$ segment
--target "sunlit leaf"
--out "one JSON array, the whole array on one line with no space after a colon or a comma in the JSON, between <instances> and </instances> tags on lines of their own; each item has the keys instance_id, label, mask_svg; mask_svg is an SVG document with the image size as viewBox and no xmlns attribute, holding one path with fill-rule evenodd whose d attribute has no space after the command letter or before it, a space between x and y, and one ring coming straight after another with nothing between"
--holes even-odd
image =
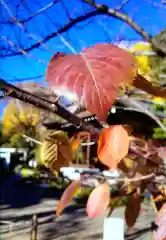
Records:
<instances>
[{"instance_id":1,"label":"sunlit leaf","mask_svg":"<svg viewBox=\"0 0 166 240\"><path fill-rule=\"evenodd\" d=\"M102 129L99 135L98 147L97 154L98 152L98 156L101 162L110 168L115 169L116 169L118 164L122 159L124 157L125 157L128 152L129 146L129 139L127 131L120 125L113 125L115 126L110 126L112 127Z\"/></svg>"},{"instance_id":2,"label":"sunlit leaf","mask_svg":"<svg viewBox=\"0 0 166 240\"><path fill-rule=\"evenodd\" d=\"M166 101L164 98L158 97L154 97L153 99L154 103L162 105L164 105Z\"/></svg>"},{"instance_id":3,"label":"sunlit leaf","mask_svg":"<svg viewBox=\"0 0 166 240\"><path fill-rule=\"evenodd\" d=\"M88 138L89 136L89 132L82 131L78 132L80 133L74 134L75 135L71 137L70 141L72 146L72 150L75 151L78 149L82 142Z\"/></svg>"},{"instance_id":4,"label":"sunlit leaf","mask_svg":"<svg viewBox=\"0 0 166 240\"><path fill-rule=\"evenodd\" d=\"M155 222L159 227L157 231L154 231L153 235L153 239L156 240L165 240L166 238L166 204L164 204L158 213L156 218Z\"/></svg>"},{"instance_id":5,"label":"sunlit leaf","mask_svg":"<svg viewBox=\"0 0 166 240\"><path fill-rule=\"evenodd\" d=\"M107 208L109 204L110 198L110 191L109 186L105 183L104 183L95 188L91 193L88 199L87 205L86 210L87 208L87 213L89 218L93 218L102 215Z\"/></svg>"},{"instance_id":6,"label":"sunlit leaf","mask_svg":"<svg viewBox=\"0 0 166 240\"><path fill-rule=\"evenodd\" d=\"M140 56L137 56L135 57L138 65L138 68L141 74L148 74L150 71L151 67L149 57L150 56L144 55ZM152 51L152 47L151 44L143 42L139 42L137 43L133 46L132 46L130 50L132 53L135 52L140 52L138 51L142 52L144 51L145 52L150 52Z\"/></svg>"},{"instance_id":7,"label":"sunlit leaf","mask_svg":"<svg viewBox=\"0 0 166 240\"><path fill-rule=\"evenodd\" d=\"M129 227L133 227L133 226L135 223L139 215L141 207L140 196L139 194L135 193L129 197L126 207L125 212L125 217L126 223L128 226Z\"/></svg>"},{"instance_id":8,"label":"sunlit leaf","mask_svg":"<svg viewBox=\"0 0 166 240\"><path fill-rule=\"evenodd\" d=\"M72 146L72 150L75 151L80 145L80 140L76 139L75 139L71 142Z\"/></svg>"},{"instance_id":9,"label":"sunlit leaf","mask_svg":"<svg viewBox=\"0 0 166 240\"><path fill-rule=\"evenodd\" d=\"M81 186L81 182L79 181L73 181L66 189L61 197L61 198L56 208L56 215L59 216L64 209L65 208L68 206L74 197L77 191Z\"/></svg>"},{"instance_id":10,"label":"sunlit leaf","mask_svg":"<svg viewBox=\"0 0 166 240\"><path fill-rule=\"evenodd\" d=\"M134 188L132 184L128 184L127 187L127 192L128 194L132 192Z\"/></svg>"},{"instance_id":11,"label":"sunlit leaf","mask_svg":"<svg viewBox=\"0 0 166 240\"><path fill-rule=\"evenodd\" d=\"M105 120L107 116L108 112L116 98L117 92L119 86L124 86L131 83L135 77L136 71L136 64L135 59L129 52L114 45L110 44L97 44L97 45L87 48L79 54L70 54L59 53L53 56L48 66L46 75L46 79L51 87L55 89L59 87L69 90L75 93L78 97L82 99L87 110L91 112L96 114L99 119Z\"/></svg>"}]
</instances>

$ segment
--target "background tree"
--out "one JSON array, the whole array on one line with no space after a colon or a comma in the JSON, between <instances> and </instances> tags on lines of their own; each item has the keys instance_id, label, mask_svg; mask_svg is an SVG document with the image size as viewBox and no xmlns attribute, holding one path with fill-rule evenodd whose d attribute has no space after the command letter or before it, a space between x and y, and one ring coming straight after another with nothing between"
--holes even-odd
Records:
<instances>
[{"instance_id":1,"label":"background tree","mask_svg":"<svg viewBox=\"0 0 166 240\"><path fill-rule=\"evenodd\" d=\"M54 114L50 113L47 111L42 110L30 104L26 103L23 102L16 99L11 99L7 105L4 112L3 121L3 131L4 135L11 135L19 132L23 134L36 139L37 140L41 140L42 136L46 130L46 129L43 124L46 120L49 121L53 120L59 122L60 118ZM56 99L56 95L52 93L51 95L50 90L40 86L37 86L36 83L24 83L20 85L22 85L23 89L28 90L37 94L37 96L41 96L46 98L50 100L53 99L51 98Z\"/></svg>"}]
</instances>

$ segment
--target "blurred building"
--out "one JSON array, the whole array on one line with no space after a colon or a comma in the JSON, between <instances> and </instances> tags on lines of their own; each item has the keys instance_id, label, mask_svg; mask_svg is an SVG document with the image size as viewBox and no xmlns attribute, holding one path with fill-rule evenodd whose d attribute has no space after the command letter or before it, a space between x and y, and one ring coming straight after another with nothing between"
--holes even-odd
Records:
<instances>
[{"instance_id":1,"label":"blurred building","mask_svg":"<svg viewBox=\"0 0 166 240\"><path fill-rule=\"evenodd\" d=\"M27 154L28 149L22 148L0 148L0 158L2 158L6 160L6 164L10 165L13 158L13 157L18 156L19 160L24 162L25 160L26 162Z\"/></svg>"}]
</instances>

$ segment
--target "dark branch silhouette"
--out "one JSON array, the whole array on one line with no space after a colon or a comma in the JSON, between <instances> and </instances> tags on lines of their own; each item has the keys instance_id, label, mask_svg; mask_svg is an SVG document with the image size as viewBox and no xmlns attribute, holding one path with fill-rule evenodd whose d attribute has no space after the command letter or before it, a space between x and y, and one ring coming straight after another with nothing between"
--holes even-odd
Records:
<instances>
[{"instance_id":1,"label":"dark branch silhouette","mask_svg":"<svg viewBox=\"0 0 166 240\"><path fill-rule=\"evenodd\" d=\"M16 23L23 24L31 20L36 17L40 14L52 7L57 3L59 2L59 0L55 0L53 1L37 11L37 12L34 13L29 17L23 20L19 20L15 18L14 18L10 21L1 21L0 24L14 24Z\"/></svg>"},{"instance_id":2,"label":"dark branch silhouette","mask_svg":"<svg viewBox=\"0 0 166 240\"><path fill-rule=\"evenodd\" d=\"M104 13L100 11L102 10L95 10L87 14L74 19L65 25L55 32L52 33L45 38L43 40L32 45L28 48L22 49L22 51L27 52L29 52L39 47L44 43L45 43L55 37L62 33L66 32L67 31L71 28L77 24L86 20L90 18L98 15L102 15ZM5 57L9 57L21 55L24 53L20 52L14 52L16 53L5 54Z\"/></svg>"},{"instance_id":3,"label":"dark branch silhouette","mask_svg":"<svg viewBox=\"0 0 166 240\"><path fill-rule=\"evenodd\" d=\"M83 2L95 8L95 10L91 12L73 19L70 18L70 22L61 27L56 31L52 33L47 36L42 40L34 44L27 48L22 49L22 51L18 51L14 53L11 53L5 54L5 58L6 57L16 56L24 54L22 52L29 52L39 47L43 44L47 42L60 34L66 32L73 27L79 23L80 23L90 18L94 17L98 15L105 15L116 18L117 19L126 23L148 42L151 43L154 48L160 50L158 45L153 40L152 36L151 36L141 27L132 20L127 14L121 13L119 11L127 2L128 1L124 1L123 6L121 6L117 9L112 9L105 5L97 4L93 1L89 0L83 0ZM25 22L30 20L36 16L40 13L46 10L54 4L58 2L57 1L53 1L52 3L47 5L38 11L38 13L34 14L25 20L21 21L16 20L18 19L13 19L14 24L22 24ZM165 57L165 53L163 53L164 55ZM162 49L161 52L162 54Z\"/></svg>"},{"instance_id":4,"label":"dark branch silhouette","mask_svg":"<svg viewBox=\"0 0 166 240\"><path fill-rule=\"evenodd\" d=\"M28 92L13 85L6 82L2 79L0 79L0 89L8 96L18 99L27 103L33 104L35 106L49 111L56 114L78 126L81 125L81 119L78 117L74 115L67 110L61 106L56 102L53 102L37 96Z\"/></svg>"},{"instance_id":5,"label":"dark branch silhouette","mask_svg":"<svg viewBox=\"0 0 166 240\"><path fill-rule=\"evenodd\" d=\"M151 43L152 43L152 37L141 27L132 20L127 14L121 13L118 11L108 7L108 6L100 4L96 4L94 1L90 0L84 0L82 1L90 5L96 9L100 10L102 12L106 15L116 18L126 23L132 28L141 36L147 41Z\"/></svg>"}]
</instances>

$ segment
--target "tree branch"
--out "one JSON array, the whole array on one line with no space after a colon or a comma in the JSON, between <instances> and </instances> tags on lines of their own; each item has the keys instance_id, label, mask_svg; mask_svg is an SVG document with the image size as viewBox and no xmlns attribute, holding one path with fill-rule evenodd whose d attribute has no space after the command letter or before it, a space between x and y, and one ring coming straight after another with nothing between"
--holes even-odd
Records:
<instances>
[{"instance_id":1,"label":"tree branch","mask_svg":"<svg viewBox=\"0 0 166 240\"><path fill-rule=\"evenodd\" d=\"M103 5L97 4L90 0L82 0L85 2L95 8L97 9L87 14L74 19L67 24L62 27L57 31L49 35L41 41L35 44L28 48L22 49L23 51L28 52L36 48L37 48L44 43L64 32L65 32L77 24L90 18L99 15L106 15L114 17L126 23L130 26L147 41L153 44L152 41L152 37L147 33L138 25L131 19L130 19L128 15L121 13L115 10ZM11 56L21 55L23 53L17 52L14 54L7 54L5 55L6 57Z\"/></svg>"},{"instance_id":2,"label":"tree branch","mask_svg":"<svg viewBox=\"0 0 166 240\"><path fill-rule=\"evenodd\" d=\"M140 89L148 93L158 97L166 98L166 88L162 88L157 86L154 86L153 83L152 83L142 76L143 75L137 74L137 76L136 76L134 81L133 84L135 87Z\"/></svg>"},{"instance_id":3,"label":"tree branch","mask_svg":"<svg viewBox=\"0 0 166 240\"><path fill-rule=\"evenodd\" d=\"M62 27L57 30L57 31L52 33L45 38L39 42L35 43L36 44L31 45L31 47L23 49L21 50L23 51L21 52L17 52L8 54L5 54L5 57L9 57L16 56L24 54L22 53L23 52L29 52L39 47L44 43L45 43L55 37L62 33L66 32L67 31L71 28L77 24L86 20L90 18L98 15L102 15L104 13L100 11L102 10L98 10L98 9L87 14L74 19Z\"/></svg>"},{"instance_id":4,"label":"tree branch","mask_svg":"<svg viewBox=\"0 0 166 240\"><path fill-rule=\"evenodd\" d=\"M126 14L121 13L115 9L109 8L109 7L105 5L97 4L92 0L84 0L82 1L90 5L96 9L96 10L93 11L87 14L71 20L71 21L56 31L49 35L41 41L36 43L32 45L28 48L22 49L23 52L28 52L36 48L37 48L51 39L59 35L60 34L65 32L77 24L90 18L99 15L107 15L113 17L122 21L126 23L140 35L147 41L150 42L155 49L159 49L155 42L149 34L142 28L137 24ZM44 11L50 7L54 3L58 1L53 1L53 2L49 4L45 7L38 11L38 12L27 19L19 22L17 19L13 19L14 23L20 24L30 20L37 15L43 11ZM4 56L7 57L22 55L22 52L17 52L13 53L7 54ZM161 54L165 56L165 53L163 53L159 48Z\"/></svg>"},{"instance_id":5,"label":"tree branch","mask_svg":"<svg viewBox=\"0 0 166 240\"><path fill-rule=\"evenodd\" d=\"M132 28L147 41L151 43L152 43L152 37L142 28L138 25L126 14L121 13L116 10L113 9L108 7L108 6L100 4L96 4L93 0L84 0L82 1L101 11L106 15L114 17L126 23Z\"/></svg>"},{"instance_id":6,"label":"tree branch","mask_svg":"<svg viewBox=\"0 0 166 240\"><path fill-rule=\"evenodd\" d=\"M9 96L20 100L31 104L35 106L49 111L56 114L70 122L71 122L75 125L80 126L82 121L81 120L80 118L74 115L64 108L57 103L53 102L37 96L19 88L13 85L6 82L2 79L0 79L0 89L6 93Z\"/></svg>"},{"instance_id":7,"label":"tree branch","mask_svg":"<svg viewBox=\"0 0 166 240\"><path fill-rule=\"evenodd\" d=\"M73 114L65 108L56 102L55 101L51 101L41 97L37 96L34 94L28 92L13 85L8 83L2 79L0 79L0 90L2 91L8 96L18 99L22 101L33 105L40 108L51 112L57 115L66 120L71 124L75 125L76 127L77 128L88 131L92 132L96 132L97 131L103 127L100 123L101 122L97 121L96 116L88 116L88 120L87 122L87 117L81 118ZM92 121L91 122L91 117L92 117Z\"/></svg>"},{"instance_id":8,"label":"tree branch","mask_svg":"<svg viewBox=\"0 0 166 240\"><path fill-rule=\"evenodd\" d=\"M31 20L43 12L47 10L53 6L57 3L59 2L59 0L55 0L53 1L37 11L37 12L33 14L29 17L23 20L17 20L16 18L12 18L12 20L10 21L1 21L0 24L14 24L16 23L23 24Z\"/></svg>"},{"instance_id":9,"label":"tree branch","mask_svg":"<svg viewBox=\"0 0 166 240\"><path fill-rule=\"evenodd\" d=\"M98 181L98 185L100 181L102 182L110 180L115 180L117 184L118 183L121 182L127 184L134 182L137 182L153 178L155 177L155 174L154 173L150 173L150 174L139 177L129 178L128 177L124 178L118 177L114 177L102 175L100 174L99 176L97 173L92 175L91 174L87 172L84 177L84 172L81 176L81 178L83 185L84 186L88 186L88 183L89 184L93 184L94 183L93 180L94 180ZM92 185L89 185L90 187Z\"/></svg>"}]
</instances>

